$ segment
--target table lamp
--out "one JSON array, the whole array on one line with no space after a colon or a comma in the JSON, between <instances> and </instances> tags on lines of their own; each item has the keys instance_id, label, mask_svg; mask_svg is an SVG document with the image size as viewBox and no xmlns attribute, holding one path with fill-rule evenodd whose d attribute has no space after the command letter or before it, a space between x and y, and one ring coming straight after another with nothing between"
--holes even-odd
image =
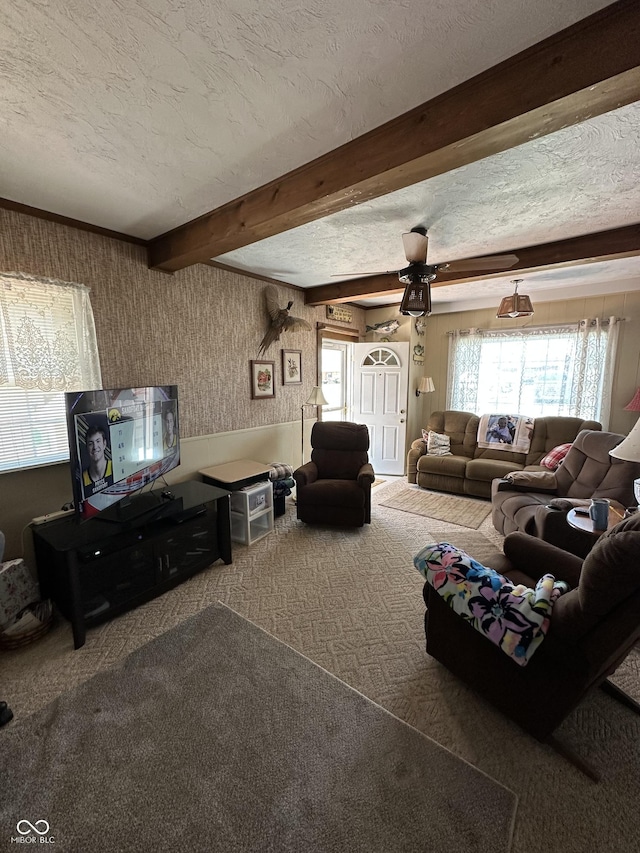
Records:
<instances>
[{"instance_id":1,"label":"table lamp","mask_svg":"<svg viewBox=\"0 0 640 853\"><path fill-rule=\"evenodd\" d=\"M640 388L638 388L634 396L624 408L628 411L640 412Z\"/></svg>"},{"instance_id":2,"label":"table lamp","mask_svg":"<svg viewBox=\"0 0 640 853\"><path fill-rule=\"evenodd\" d=\"M640 418L625 439L613 449L609 451L609 455L622 460L634 462L640 462Z\"/></svg>"}]
</instances>

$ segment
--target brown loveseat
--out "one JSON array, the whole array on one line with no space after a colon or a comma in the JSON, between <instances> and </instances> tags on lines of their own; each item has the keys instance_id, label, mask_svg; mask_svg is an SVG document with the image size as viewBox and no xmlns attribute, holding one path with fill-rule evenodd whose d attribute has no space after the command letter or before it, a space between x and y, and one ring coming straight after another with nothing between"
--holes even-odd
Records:
<instances>
[{"instance_id":1,"label":"brown loveseat","mask_svg":"<svg viewBox=\"0 0 640 853\"><path fill-rule=\"evenodd\" d=\"M494 479L504 477L510 472L524 469L544 471L539 464L542 458L556 446L572 442L582 429L601 430L601 425L597 422L574 417L545 417L535 418L529 453L477 448L477 437L480 416L466 412L449 410L433 412L425 429L450 436L451 456L433 456L426 453L426 445L422 438L413 442L408 454L407 465L408 483L416 483L423 488L487 498L491 496L491 484Z\"/></svg>"}]
</instances>

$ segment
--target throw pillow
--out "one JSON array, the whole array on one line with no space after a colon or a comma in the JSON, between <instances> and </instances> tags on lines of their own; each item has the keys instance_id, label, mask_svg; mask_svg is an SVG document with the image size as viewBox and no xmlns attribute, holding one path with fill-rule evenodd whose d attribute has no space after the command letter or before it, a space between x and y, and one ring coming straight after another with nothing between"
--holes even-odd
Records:
<instances>
[{"instance_id":1,"label":"throw pillow","mask_svg":"<svg viewBox=\"0 0 640 853\"><path fill-rule=\"evenodd\" d=\"M450 446L450 438L445 434L440 434L434 431L429 431L427 438L427 455L440 456L451 455Z\"/></svg>"},{"instance_id":2,"label":"throw pillow","mask_svg":"<svg viewBox=\"0 0 640 853\"><path fill-rule=\"evenodd\" d=\"M540 465L554 471L556 470L564 459L572 445L569 443L559 445L554 448L540 461Z\"/></svg>"}]
</instances>

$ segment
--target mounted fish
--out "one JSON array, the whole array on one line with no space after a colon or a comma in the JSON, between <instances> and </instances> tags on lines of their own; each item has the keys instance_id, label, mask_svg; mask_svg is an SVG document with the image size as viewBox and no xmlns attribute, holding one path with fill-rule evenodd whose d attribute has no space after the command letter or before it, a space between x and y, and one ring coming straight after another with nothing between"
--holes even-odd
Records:
<instances>
[{"instance_id":1,"label":"mounted fish","mask_svg":"<svg viewBox=\"0 0 640 853\"><path fill-rule=\"evenodd\" d=\"M280 309L278 301L278 289L271 284L264 288L265 305L270 321L270 325L260 344L258 355L262 356L274 341L279 340L282 331L311 330L311 325L306 321L300 318L290 316L289 312L293 304L292 300L288 302L287 307Z\"/></svg>"},{"instance_id":2,"label":"mounted fish","mask_svg":"<svg viewBox=\"0 0 640 853\"><path fill-rule=\"evenodd\" d=\"M399 320L393 319L392 320L381 322L372 326L366 325L366 332L372 332L376 334L392 334L396 332L400 326Z\"/></svg>"}]
</instances>

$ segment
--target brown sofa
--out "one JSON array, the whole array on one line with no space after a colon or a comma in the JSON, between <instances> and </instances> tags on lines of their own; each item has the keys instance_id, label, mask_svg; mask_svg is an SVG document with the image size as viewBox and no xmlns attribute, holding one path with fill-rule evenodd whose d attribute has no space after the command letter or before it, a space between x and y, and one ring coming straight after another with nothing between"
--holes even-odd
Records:
<instances>
[{"instance_id":1,"label":"brown sofa","mask_svg":"<svg viewBox=\"0 0 640 853\"><path fill-rule=\"evenodd\" d=\"M545 471L539 464L541 459L556 446L572 442L582 429L601 430L601 425L597 422L574 417L541 417L535 419L529 453L477 448L477 437L480 416L466 412L449 410L433 412L425 429L449 435L451 443L451 456L434 456L426 454L426 444L421 438L413 442L408 454L407 465L408 483L416 483L423 488L487 498L491 497L491 484L494 479L503 478L510 472L523 469Z\"/></svg>"}]
</instances>

